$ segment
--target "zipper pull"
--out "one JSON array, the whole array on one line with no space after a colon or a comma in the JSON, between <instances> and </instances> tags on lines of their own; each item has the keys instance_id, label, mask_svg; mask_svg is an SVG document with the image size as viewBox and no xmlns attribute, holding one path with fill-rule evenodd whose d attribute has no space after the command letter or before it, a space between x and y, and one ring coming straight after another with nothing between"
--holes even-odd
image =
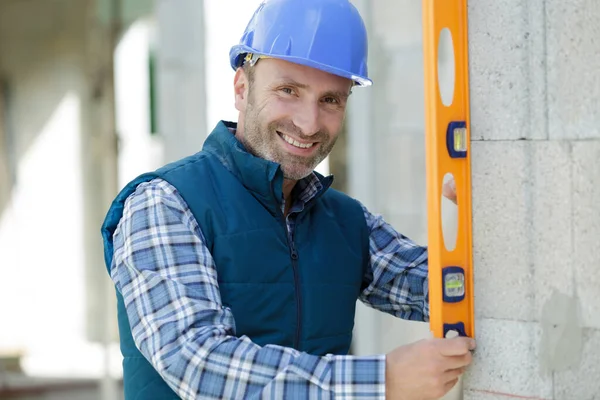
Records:
<instances>
[{"instance_id":1,"label":"zipper pull","mask_svg":"<svg viewBox=\"0 0 600 400\"><path fill-rule=\"evenodd\" d=\"M291 253L291 257L293 260L297 260L298 258L298 253L297 253L293 239L292 238L289 242Z\"/></svg>"}]
</instances>

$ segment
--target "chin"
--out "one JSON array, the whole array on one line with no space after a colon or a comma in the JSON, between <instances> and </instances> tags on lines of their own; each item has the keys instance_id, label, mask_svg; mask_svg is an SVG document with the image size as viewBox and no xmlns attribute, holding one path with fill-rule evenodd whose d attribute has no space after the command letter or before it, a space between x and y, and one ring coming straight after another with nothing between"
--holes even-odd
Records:
<instances>
[{"instance_id":1,"label":"chin","mask_svg":"<svg viewBox=\"0 0 600 400\"><path fill-rule=\"evenodd\" d=\"M313 171L312 169L310 170L304 169L306 170L295 170L289 171L285 169L283 169L284 178L290 180L300 180L310 175Z\"/></svg>"},{"instance_id":2,"label":"chin","mask_svg":"<svg viewBox=\"0 0 600 400\"><path fill-rule=\"evenodd\" d=\"M287 163L283 163L279 162L285 179L294 180L300 180L310 175L314 170L319 163L315 159L311 160L310 164L302 162L293 162L288 157ZM304 161L310 161L308 160L301 160ZM284 160L286 158L282 157Z\"/></svg>"}]
</instances>

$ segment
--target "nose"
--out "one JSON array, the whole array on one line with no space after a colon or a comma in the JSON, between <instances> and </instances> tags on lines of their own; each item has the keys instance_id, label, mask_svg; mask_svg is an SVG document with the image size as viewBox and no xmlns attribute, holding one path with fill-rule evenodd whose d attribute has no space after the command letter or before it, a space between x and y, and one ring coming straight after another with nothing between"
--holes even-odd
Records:
<instances>
[{"instance_id":1,"label":"nose","mask_svg":"<svg viewBox=\"0 0 600 400\"><path fill-rule=\"evenodd\" d=\"M319 114L320 112L319 105L312 102L304 102L302 106L298 108L293 121L296 126L301 129L302 133L307 136L311 136L319 132L320 128L319 120L320 116Z\"/></svg>"}]
</instances>

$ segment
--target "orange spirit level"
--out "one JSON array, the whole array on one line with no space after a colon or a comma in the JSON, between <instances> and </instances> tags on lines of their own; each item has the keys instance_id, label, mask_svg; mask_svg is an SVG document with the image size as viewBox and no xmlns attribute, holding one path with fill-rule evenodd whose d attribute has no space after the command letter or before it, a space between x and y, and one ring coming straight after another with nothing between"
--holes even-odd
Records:
<instances>
[{"instance_id":1,"label":"orange spirit level","mask_svg":"<svg viewBox=\"0 0 600 400\"><path fill-rule=\"evenodd\" d=\"M423 16L425 83L426 149L428 216L430 326L435 337L443 338L452 330L463 336L474 337L473 271L472 256L470 151L470 131L467 26L467 0L423 0ZM455 248L451 251L446 248L442 232L441 199L443 181L445 174L453 174L456 185L458 216L458 228ZM438 66L440 38L444 27L450 31L454 49L455 74L453 95L449 101L443 101L440 87Z\"/></svg>"}]
</instances>

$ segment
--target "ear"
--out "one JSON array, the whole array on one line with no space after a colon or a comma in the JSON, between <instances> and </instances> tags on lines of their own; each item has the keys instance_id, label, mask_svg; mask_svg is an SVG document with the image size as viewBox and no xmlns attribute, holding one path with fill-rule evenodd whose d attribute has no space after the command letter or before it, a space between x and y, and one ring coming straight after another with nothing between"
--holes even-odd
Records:
<instances>
[{"instance_id":1,"label":"ear","mask_svg":"<svg viewBox=\"0 0 600 400\"><path fill-rule=\"evenodd\" d=\"M238 111L243 112L246 110L248 96L249 94L249 85L248 78L244 70L241 67L236 70L234 78L234 86L235 106Z\"/></svg>"}]
</instances>

